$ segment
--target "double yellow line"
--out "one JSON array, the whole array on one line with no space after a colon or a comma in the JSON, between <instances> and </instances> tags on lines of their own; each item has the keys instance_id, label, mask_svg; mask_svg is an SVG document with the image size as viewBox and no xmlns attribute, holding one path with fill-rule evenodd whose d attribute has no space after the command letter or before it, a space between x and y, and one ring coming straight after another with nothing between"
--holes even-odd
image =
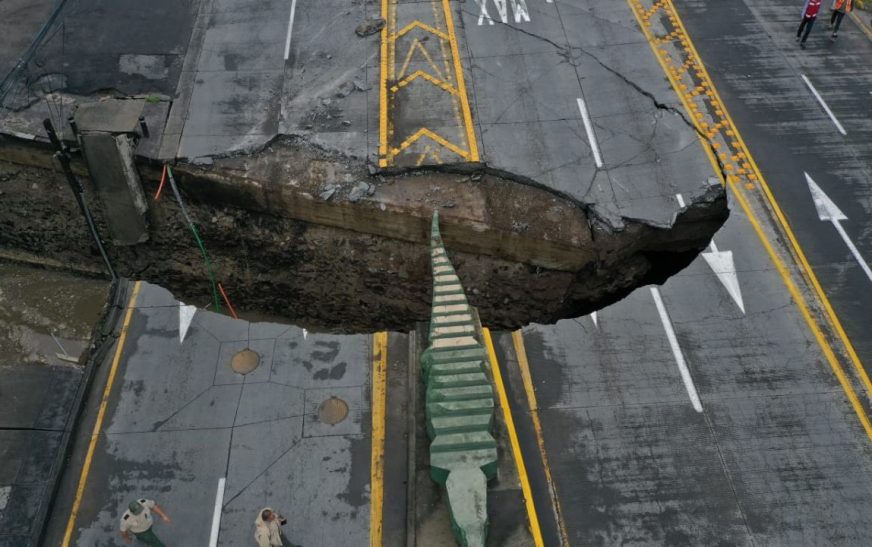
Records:
<instances>
[{"instance_id":1,"label":"double yellow line","mask_svg":"<svg viewBox=\"0 0 872 547\"><path fill-rule=\"evenodd\" d=\"M750 191L759 189L774 217L782 234L788 240L801 272L810 285L822 308L832 330L843 348L854 370L867 392L867 396L872 396L872 383L852 344L803 252L798 241L764 177L717 91L705 66L671 0L659 0L646 9L640 0L627 0L642 29L651 48L688 114L698 130L701 143L715 171L732 191L799 309L804 320L821 348L828 363L839 382L868 437L872 442L872 424L824 331L811 311L811 307L795 281L790 271L769 239L749 200L754 198ZM651 19L662 11L672 31L661 37L654 37L651 28ZM673 60L666 48L666 44L672 44L683 54L685 61L679 64ZM688 75L699 84L692 88L680 80ZM706 135L712 142L719 156L700 135ZM701 100L706 110L702 110L693 100ZM704 120L707 114L715 121L710 124ZM723 175L719 165L723 165L728 174Z\"/></svg>"},{"instance_id":2,"label":"double yellow line","mask_svg":"<svg viewBox=\"0 0 872 547\"><path fill-rule=\"evenodd\" d=\"M479 162L479 154L456 33L449 0L432 0L435 24L438 28L417 20L411 22L402 29L397 28L397 0L382 0L381 5L382 16L387 22L380 35L379 138L379 167L388 167L395 164L396 157L422 138L427 138L436 146L445 149L469 162ZM394 104L392 100L394 94L419 77L446 92L455 104L458 126L462 128L466 142L459 145L452 142L432 129L424 127L419 128L406 139L394 146L395 129L392 117ZM443 57L451 56L451 71L446 60L445 72L453 72L452 81L445 81L439 73L435 75L420 71L397 82L396 67L396 42L415 28L420 29L439 41ZM414 41L408 52L402 73L407 66L415 48L419 49L433 66L432 59L420 41ZM429 106L423 103L416 106L423 111ZM448 54L443 45L448 42ZM424 160L423 155L418 164Z\"/></svg>"}]
</instances>

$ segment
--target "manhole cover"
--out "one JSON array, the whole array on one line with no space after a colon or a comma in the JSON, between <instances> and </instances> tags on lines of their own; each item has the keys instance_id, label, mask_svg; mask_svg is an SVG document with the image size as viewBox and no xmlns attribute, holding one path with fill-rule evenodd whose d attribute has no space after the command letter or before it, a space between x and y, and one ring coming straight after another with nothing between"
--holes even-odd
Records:
<instances>
[{"instance_id":1,"label":"manhole cover","mask_svg":"<svg viewBox=\"0 0 872 547\"><path fill-rule=\"evenodd\" d=\"M341 422L347 417L349 410L348 404L341 399L334 396L332 396L320 404L319 411L319 420L324 423L332 425L335 425Z\"/></svg>"},{"instance_id":2,"label":"manhole cover","mask_svg":"<svg viewBox=\"0 0 872 547\"><path fill-rule=\"evenodd\" d=\"M250 349L246 348L236 353L231 360L231 367L234 372L245 375L253 371L259 364L260 357L258 353Z\"/></svg>"}]
</instances>

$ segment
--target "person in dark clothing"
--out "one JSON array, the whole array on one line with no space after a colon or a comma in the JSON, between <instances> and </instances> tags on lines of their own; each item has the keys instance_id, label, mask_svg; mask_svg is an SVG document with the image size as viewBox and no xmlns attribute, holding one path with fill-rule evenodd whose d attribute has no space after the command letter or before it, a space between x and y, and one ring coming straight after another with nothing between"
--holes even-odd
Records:
<instances>
[{"instance_id":1,"label":"person in dark clothing","mask_svg":"<svg viewBox=\"0 0 872 547\"><path fill-rule=\"evenodd\" d=\"M834 0L833 6L833 10L830 22L828 28L833 30L831 40L835 40L837 37L839 28L845 15L853 10L853 0Z\"/></svg>"},{"instance_id":2,"label":"person in dark clothing","mask_svg":"<svg viewBox=\"0 0 872 547\"><path fill-rule=\"evenodd\" d=\"M818 14L822 1L823 0L806 0L802 14L802 19L796 34L796 40L800 42L800 46L804 48L807 39L811 31Z\"/></svg>"}]
</instances>

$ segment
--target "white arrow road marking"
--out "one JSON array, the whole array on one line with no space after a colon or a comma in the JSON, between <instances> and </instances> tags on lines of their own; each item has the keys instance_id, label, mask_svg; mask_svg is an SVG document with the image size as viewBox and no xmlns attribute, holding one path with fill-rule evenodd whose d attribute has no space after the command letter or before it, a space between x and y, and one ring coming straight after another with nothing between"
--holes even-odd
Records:
<instances>
[{"instance_id":1,"label":"white arrow road marking","mask_svg":"<svg viewBox=\"0 0 872 547\"><path fill-rule=\"evenodd\" d=\"M734 262L732 255L732 251L719 251L713 239L710 244L711 252L701 254L712 269L718 278L744 314L745 310L743 299ZM685 208L686 205L682 195L677 192L676 197L678 203L681 208Z\"/></svg>"},{"instance_id":2,"label":"white arrow road marking","mask_svg":"<svg viewBox=\"0 0 872 547\"><path fill-rule=\"evenodd\" d=\"M709 265L735 302L744 314L745 310L743 299L733 257L732 251L719 251L713 239L710 244L711 252L702 254L702 256Z\"/></svg>"},{"instance_id":3,"label":"white arrow road marking","mask_svg":"<svg viewBox=\"0 0 872 547\"><path fill-rule=\"evenodd\" d=\"M587 136L589 140L592 153L597 167L600 168L604 165L589 114L585 103L582 98L577 98L578 107L582 116L583 122Z\"/></svg>"},{"instance_id":4,"label":"white arrow road marking","mask_svg":"<svg viewBox=\"0 0 872 547\"><path fill-rule=\"evenodd\" d=\"M598 323L597 312L593 312L589 314L589 315L596 328L598 328Z\"/></svg>"},{"instance_id":5,"label":"white arrow road marking","mask_svg":"<svg viewBox=\"0 0 872 547\"><path fill-rule=\"evenodd\" d=\"M872 271L869 266L860 253L845 231L840 222L849 219L828 196L823 191L815 182L807 172L804 173L816 208L821 221L830 221L837 231L870 281L872 281Z\"/></svg>"},{"instance_id":6,"label":"white arrow road marking","mask_svg":"<svg viewBox=\"0 0 872 547\"><path fill-rule=\"evenodd\" d=\"M180 344L184 341L185 338L197 309L196 306L186 305L182 302L179 302L179 334Z\"/></svg>"},{"instance_id":7,"label":"white arrow road marking","mask_svg":"<svg viewBox=\"0 0 872 547\"><path fill-rule=\"evenodd\" d=\"M217 547L222 509L226 478L219 478L214 509L209 543L209 547Z\"/></svg>"},{"instance_id":8,"label":"white arrow road marking","mask_svg":"<svg viewBox=\"0 0 872 547\"><path fill-rule=\"evenodd\" d=\"M801 77L813 94L819 103L838 129L839 132L843 135L847 135L846 131L839 121L830 109L827 104L809 80L803 73Z\"/></svg>"},{"instance_id":9,"label":"white arrow road marking","mask_svg":"<svg viewBox=\"0 0 872 547\"><path fill-rule=\"evenodd\" d=\"M685 360L680 347L671 322L659 291L656 287L652 287L650 290L659 314L681 376L693 407L699 414L703 411L700 399L694 384Z\"/></svg>"},{"instance_id":10,"label":"white arrow road marking","mask_svg":"<svg viewBox=\"0 0 872 547\"><path fill-rule=\"evenodd\" d=\"M284 52L284 60L287 61L289 57L292 34L295 16L295 12L297 0L292 0L288 28L286 38L286 42Z\"/></svg>"},{"instance_id":11,"label":"white arrow road marking","mask_svg":"<svg viewBox=\"0 0 872 547\"><path fill-rule=\"evenodd\" d=\"M308 339L307 338L308 333L307 329L304 328L302 329L303 333L304 340Z\"/></svg>"}]
</instances>

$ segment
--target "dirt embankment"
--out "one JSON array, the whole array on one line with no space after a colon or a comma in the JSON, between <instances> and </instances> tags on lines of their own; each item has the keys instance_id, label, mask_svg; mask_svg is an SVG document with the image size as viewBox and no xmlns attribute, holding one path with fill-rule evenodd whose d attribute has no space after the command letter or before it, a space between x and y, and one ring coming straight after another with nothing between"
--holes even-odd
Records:
<instances>
[{"instance_id":1,"label":"dirt embankment","mask_svg":"<svg viewBox=\"0 0 872 547\"><path fill-rule=\"evenodd\" d=\"M428 250L430 214L439 208L444 240L473 305L479 308L484 324L506 328L582 315L614 302L642 284L661 282L684 267L701 251L729 215L724 190L717 184L692 197L671 228L656 227L625 219L623 228L610 227L584 206L527 181L474 167L386 174L371 173L366 166L293 141L276 141L254 155L218 159L210 166L176 165L175 173L184 201L199 229L217 275L239 309L283 317L298 324L343 331L404 330L429 317L431 293ZM63 175L54 168L48 146L0 139L0 257L99 274L102 264ZM165 190L160 202L149 201L149 241L130 247L107 246L118 274L160 284L184 301L206 307L211 300L211 290L201 254L171 192ZM153 196L160 176L159 166L142 163L139 168L146 194ZM93 190L88 192L102 234L107 234ZM74 167L88 185L87 168L78 160Z\"/></svg>"}]
</instances>

